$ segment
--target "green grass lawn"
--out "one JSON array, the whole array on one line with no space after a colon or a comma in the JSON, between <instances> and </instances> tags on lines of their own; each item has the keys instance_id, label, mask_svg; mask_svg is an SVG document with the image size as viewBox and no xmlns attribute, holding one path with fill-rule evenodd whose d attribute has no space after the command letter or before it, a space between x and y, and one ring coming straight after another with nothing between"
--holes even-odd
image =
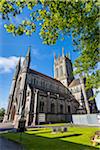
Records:
<instances>
[{"instance_id":1,"label":"green grass lawn","mask_svg":"<svg viewBox=\"0 0 100 150\"><path fill-rule=\"evenodd\" d=\"M90 143L90 138L94 133L95 131L99 130L99 128L87 127L78 127L74 126L72 127L68 127L68 132L62 133L58 133L54 134L52 133L50 128L34 129L30 129L24 133L22 135L22 141L20 142L20 134L18 133L4 133L0 135L3 136L14 141L21 143L27 150L95 150L100 148L100 146L93 147L91 141Z\"/></svg>"}]
</instances>

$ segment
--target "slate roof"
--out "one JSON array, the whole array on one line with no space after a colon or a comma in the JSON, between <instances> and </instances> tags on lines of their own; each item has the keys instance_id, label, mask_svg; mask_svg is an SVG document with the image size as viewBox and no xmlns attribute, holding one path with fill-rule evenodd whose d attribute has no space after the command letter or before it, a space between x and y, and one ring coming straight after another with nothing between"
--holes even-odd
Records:
<instances>
[{"instance_id":1,"label":"slate roof","mask_svg":"<svg viewBox=\"0 0 100 150\"><path fill-rule=\"evenodd\" d=\"M64 85L59 81L51 77L41 73L32 69L29 69L29 73L32 73L38 75L47 79L50 80L54 81L59 84L59 85L64 87Z\"/></svg>"}]
</instances>

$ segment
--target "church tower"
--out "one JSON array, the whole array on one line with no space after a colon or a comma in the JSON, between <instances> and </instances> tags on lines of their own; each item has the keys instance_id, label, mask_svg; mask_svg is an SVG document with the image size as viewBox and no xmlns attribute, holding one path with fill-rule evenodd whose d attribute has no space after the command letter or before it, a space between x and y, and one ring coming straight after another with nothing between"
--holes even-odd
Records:
<instances>
[{"instance_id":1,"label":"church tower","mask_svg":"<svg viewBox=\"0 0 100 150\"><path fill-rule=\"evenodd\" d=\"M68 87L70 83L71 83L74 78L73 73L73 69L71 61L68 55L65 56L64 53L64 48L62 48L62 56L58 56L58 59L55 54L54 56L54 78L60 81L64 86Z\"/></svg>"},{"instance_id":2,"label":"church tower","mask_svg":"<svg viewBox=\"0 0 100 150\"><path fill-rule=\"evenodd\" d=\"M9 120L10 118L10 113L13 101L14 97L14 94L16 86L17 79L21 68L21 58L19 58L19 60L16 66L16 68L13 78L10 90L9 95L9 101L7 109L5 113L3 122L5 122Z\"/></svg>"},{"instance_id":3,"label":"church tower","mask_svg":"<svg viewBox=\"0 0 100 150\"><path fill-rule=\"evenodd\" d=\"M15 128L17 128L18 124L18 122L19 120L17 119L21 117L23 112L24 112L25 107L26 95L26 84L27 74L30 64L30 48L29 46L27 54L21 68L21 71L19 77L19 83L18 83L20 87L19 88L19 95L18 99L20 100L18 103L18 105L16 113L16 117L14 121L17 122L14 124L16 124Z\"/></svg>"},{"instance_id":4,"label":"church tower","mask_svg":"<svg viewBox=\"0 0 100 150\"><path fill-rule=\"evenodd\" d=\"M30 64L30 48L28 48L28 51L24 61L21 68L21 59L19 59L19 61L16 67L16 70L13 78L11 87L9 95L9 101L7 110L5 114L3 122L11 121L13 122L15 126L14 126L15 128L18 127L19 119L22 115L22 112L23 114L25 108L26 92L26 83L27 75Z\"/></svg>"}]
</instances>

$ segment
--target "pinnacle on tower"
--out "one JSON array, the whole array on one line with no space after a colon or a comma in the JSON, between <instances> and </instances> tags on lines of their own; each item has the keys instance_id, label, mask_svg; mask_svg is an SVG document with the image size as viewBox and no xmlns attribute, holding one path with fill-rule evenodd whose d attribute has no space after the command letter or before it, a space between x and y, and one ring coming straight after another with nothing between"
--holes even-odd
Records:
<instances>
[{"instance_id":1,"label":"pinnacle on tower","mask_svg":"<svg viewBox=\"0 0 100 150\"><path fill-rule=\"evenodd\" d=\"M56 58L56 53L54 51L54 61Z\"/></svg>"},{"instance_id":2,"label":"pinnacle on tower","mask_svg":"<svg viewBox=\"0 0 100 150\"><path fill-rule=\"evenodd\" d=\"M20 55L18 62L18 64L16 65L20 66L21 64L21 57Z\"/></svg>"},{"instance_id":3,"label":"pinnacle on tower","mask_svg":"<svg viewBox=\"0 0 100 150\"><path fill-rule=\"evenodd\" d=\"M17 76L21 66L21 57L20 57L16 66L16 69L13 79L16 79Z\"/></svg>"},{"instance_id":4,"label":"pinnacle on tower","mask_svg":"<svg viewBox=\"0 0 100 150\"><path fill-rule=\"evenodd\" d=\"M31 46L29 46L28 49L26 56L25 60L26 58L26 62L27 60L29 65L30 64L31 54Z\"/></svg>"},{"instance_id":5,"label":"pinnacle on tower","mask_svg":"<svg viewBox=\"0 0 100 150\"><path fill-rule=\"evenodd\" d=\"M25 58L23 62L22 68L28 68L30 64L31 55L30 52L30 47L28 47L28 50Z\"/></svg>"},{"instance_id":6,"label":"pinnacle on tower","mask_svg":"<svg viewBox=\"0 0 100 150\"><path fill-rule=\"evenodd\" d=\"M21 64L21 57L20 57L16 66L16 69L20 68Z\"/></svg>"},{"instance_id":7,"label":"pinnacle on tower","mask_svg":"<svg viewBox=\"0 0 100 150\"><path fill-rule=\"evenodd\" d=\"M64 57L64 47L62 47L62 57Z\"/></svg>"},{"instance_id":8,"label":"pinnacle on tower","mask_svg":"<svg viewBox=\"0 0 100 150\"><path fill-rule=\"evenodd\" d=\"M26 57L30 57L31 45L30 47L29 45L28 50Z\"/></svg>"}]
</instances>

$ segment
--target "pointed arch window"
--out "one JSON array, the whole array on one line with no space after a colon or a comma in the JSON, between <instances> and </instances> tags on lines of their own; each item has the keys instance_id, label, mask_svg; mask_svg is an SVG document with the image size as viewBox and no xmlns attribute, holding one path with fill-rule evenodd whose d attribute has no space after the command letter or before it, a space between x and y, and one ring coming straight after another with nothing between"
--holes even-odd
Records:
<instances>
[{"instance_id":1,"label":"pointed arch window","mask_svg":"<svg viewBox=\"0 0 100 150\"><path fill-rule=\"evenodd\" d=\"M58 68L56 68L56 77L58 77Z\"/></svg>"},{"instance_id":2,"label":"pointed arch window","mask_svg":"<svg viewBox=\"0 0 100 150\"><path fill-rule=\"evenodd\" d=\"M63 74L63 68L64 67L60 66L60 76L64 75Z\"/></svg>"},{"instance_id":3,"label":"pointed arch window","mask_svg":"<svg viewBox=\"0 0 100 150\"><path fill-rule=\"evenodd\" d=\"M39 113L40 112L44 112L44 102L40 101Z\"/></svg>"},{"instance_id":4,"label":"pointed arch window","mask_svg":"<svg viewBox=\"0 0 100 150\"><path fill-rule=\"evenodd\" d=\"M60 104L60 113L63 113L63 106L64 105Z\"/></svg>"},{"instance_id":5,"label":"pointed arch window","mask_svg":"<svg viewBox=\"0 0 100 150\"><path fill-rule=\"evenodd\" d=\"M21 87L21 81L22 79L21 76L17 82L17 87L16 85L17 88L15 90L16 95L18 95Z\"/></svg>"},{"instance_id":6,"label":"pointed arch window","mask_svg":"<svg viewBox=\"0 0 100 150\"><path fill-rule=\"evenodd\" d=\"M20 77L18 82L18 86L22 85L21 84L22 77ZM19 86L19 88L20 88L20 87Z\"/></svg>"},{"instance_id":7,"label":"pointed arch window","mask_svg":"<svg viewBox=\"0 0 100 150\"><path fill-rule=\"evenodd\" d=\"M71 109L69 104L68 107L68 113L71 113Z\"/></svg>"},{"instance_id":8,"label":"pointed arch window","mask_svg":"<svg viewBox=\"0 0 100 150\"><path fill-rule=\"evenodd\" d=\"M51 103L51 113L55 113L55 104L53 103Z\"/></svg>"}]
</instances>

